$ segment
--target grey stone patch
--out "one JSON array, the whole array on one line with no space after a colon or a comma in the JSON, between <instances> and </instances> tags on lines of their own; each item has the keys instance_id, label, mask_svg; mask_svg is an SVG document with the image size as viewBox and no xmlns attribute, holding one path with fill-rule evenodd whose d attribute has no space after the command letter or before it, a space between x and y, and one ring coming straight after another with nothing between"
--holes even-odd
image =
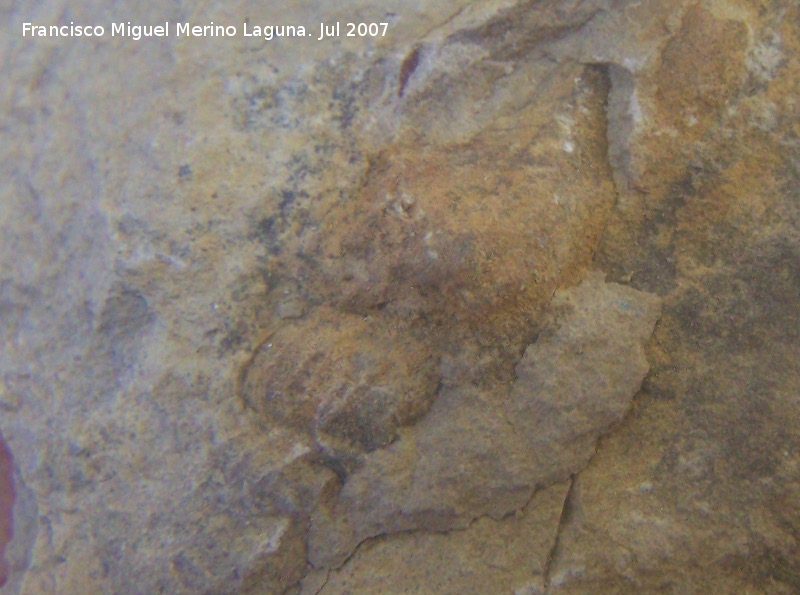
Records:
<instances>
[{"instance_id":1,"label":"grey stone patch","mask_svg":"<svg viewBox=\"0 0 800 595\"><path fill-rule=\"evenodd\" d=\"M86 361L85 382L87 392L94 394L96 399L102 400L129 383L133 375L146 336L155 321L156 316L142 293L135 289L120 284L112 289L103 306L88 349L89 356Z\"/></svg>"},{"instance_id":2,"label":"grey stone patch","mask_svg":"<svg viewBox=\"0 0 800 595\"><path fill-rule=\"evenodd\" d=\"M774 79L777 75L781 66L785 63L786 57L782 47L780 36L774 34L756 44L751 49L747 57L747 63L748 71L757 83L764 84Z\"/></svg>"},{"instance_id":3,"label":"grey stone patch","mask_svg":"<svg viewBox=\"0 0 800 595\"><path fill-rule=\"evenodd\" d=\"M0 592L5 593L21 593L24 573L30 568L33 547L40 527L38 520L39 512L35 494L25 482L16 465L13 472L14 491L13 518L13 537L6 547L4 554L9 566L9 576L8 580Z\"/></svg>"}]
</instances>

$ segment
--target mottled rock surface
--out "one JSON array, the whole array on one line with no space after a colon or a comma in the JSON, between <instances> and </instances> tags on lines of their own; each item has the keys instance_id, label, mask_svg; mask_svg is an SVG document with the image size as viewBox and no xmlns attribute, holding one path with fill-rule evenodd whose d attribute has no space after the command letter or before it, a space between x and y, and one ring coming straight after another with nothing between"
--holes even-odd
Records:
<instances>
[{"instance_id":1,"label":"mottled rock surface","mask_svg":"<svg viewBox=\"0 0 800 595\"><path fill-rule=\"evenodd\" d=\"M0 3L0 353L0 431L13 456L13 538L4 551L9 573L2 593L391 592L796 592L800 587L800 194L800 6L769 0L552 0L318 2L269 7L244 0L191 7L149 0L128 6L94 0ZM233 38L22 38L21 23L60 24L189 22L237 25ZM317 39L320 22L388 22L387 36ZM243 22L306 25L310 37L267 40L241 36Z\"/></svg>"},{"instance_id":2,"label":"mottled rock surface","mask_svg":"<svg viewBox=\"0 0 800 595\"><path fill-rule=\"evenodd\" d=\"M557 327L528 347L516 370L517 378L504 407L504 413L518 438L525 441L537 464L538 472L546 479L537 481L538 485L547 484L567 471L573 475L593 456L596 439L624 416L650 367L643 351L660 313L661 305L659 297L614 284L603 283L603 274L594 274L575 288L560 292L551 303L559 313Z\"/></svg>"},{"instance_id":3,"label":"mottled rock surface","mask_svg":"<svg viewBox=\"0 0 800 595\"><path fill-rule=\"evenodd\" d=\"M365 458L364 465L348 477L334 503L324 502L312 516L309 540L309 559L315 567L338 566L368 537L418 529L443 531L467 526L472 520L488 515L497 520L522 508L536 488L563 481L583 468L593 453L597 438L623 417L649 367L644 356L644 346L661 311L658 297L603 281L603 274L594 274L575 288L567 290L555 301L563 310L553 327L529 347L516 369L517 378L507 395L499 395L499 402L492 403L493 393L463 387L444 389L426 417L389 447Z\"/></svg>"},{"instance_id":4,"label":"mottled rock surface","mask_svg":"<svg viewBox=\"0 0 800 595\"><path fill-rule=\"evenodd\" d=\"M412 532L368 541L362 545L342 569L324 572L312 589L308 579L301 593L384 593L388 592L421 593L507 592L533 595L544 592L546 575L553 545L558 531L565 498L570 486L569 481L553 485L536 493L527 504L516 513L498 520L485 517L478 519L462 530L448 533Z\"/></svg>"}]
</instances>

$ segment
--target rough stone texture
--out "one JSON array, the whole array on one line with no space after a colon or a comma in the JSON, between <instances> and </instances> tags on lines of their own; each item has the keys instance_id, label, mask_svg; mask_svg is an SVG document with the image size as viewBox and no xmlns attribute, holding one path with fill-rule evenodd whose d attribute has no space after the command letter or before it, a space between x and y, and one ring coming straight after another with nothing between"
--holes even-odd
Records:
<instances>
[{"instance_id":1,"label":"rough stone texture","mask_svg":"<svg viewBox=\"0 0 800 595\"><path fill-rule=\"evenodd\" d=\"M551 304L560 311L558 329L529 346L516 369L517 378L503 411L517 436L528 442L528 447L536 461L537 472L547 479L536 483L547 484L568 470L570 474L577 472L593 455L596 438L622 419L649 369L643 346L649 339L662 308L659 297L614 284L603 283L603 274L593 274L576 288L559 293Z\"/></svg>"},{"instance_id":2,"label":"rough stone texture","mask_svg":"<svg viewBox=\"0 0 800 595\"><path fill-rule=\"evenodd\" d=\"M0 432L13 454L14 536L6 548L8 593L276 592L305 590L381 590L382 580L417 592L480 589L521 592L796 592L800 587L800 401L800 195L800 6L771 0L524 0L304 3L278 8L243 0L189 7L179 3L1 2L0 177ZM279 24L388 20L386 38L295 39L22 39L20 23L244 22ZM413 552L441 561L434 577ZM664 305L661 319L649 338L657 295ZM617 424L645 373L633 411ZM575 473L567 498L560 483Z\"/></svg>"},{"instance_id":3,"label":"rough stone texture","mask_svg":"<svg viewBox=\"0 0 800 595\"><path fill-rule=\"evenodd\" d=\"M10 451L4 441L0 437L0 584L4 584L8 581L9 572L8 563L5 556L5 550L13 536L13 507L15 499L14 488L14 475L13 462Z\"/></svg>"},{"instance_id":4,"label":"rough stone texture","mask_svg":"<svg viewBox=\"0 0 800 595\"><path fill-rule=\"evenodd\" d=\"M286 325L268 336L244 368L242 392L248 406L254 408L268 425L280 425L301 435L305 433L342 470L357 464L359 453L369 452L388 444L396 437L398 427L414 422L429 409L437 388L437 362L430 350L423 349L414 339L377 325L361 317L320 308L302 322Z\"/></svg>"},{"instance_id":5,"label":"rough stone texture","mask_svg":"<svg viewBox=\"0 0 800 595\"><path fill-rule=\"evenodd\" d=\"M309 538L309 559L315 567L339 566L367 537L415 529L444 530L467 526L471 520L487 515L497 519L522 508L536 488L564 480L581 469L593 454L595 442L612 424L621 420L649 367L644 356L644 344L649 338L661 309L659 297L605 282L602 274L592 274L576 288L565 291L556 302L562 310L552 329L527 349L516 369L517 379L508 394L492 407L493 394L463 387L444 389L426 417L389 447L366 457L362 467L349 477L333 503L324 502L312 517Z\"/></svg>"},{"instance_id":6,"label":"rough stone texture","mask_svg":"<svg viewBox=\"0 0 800 595\"><path fill-rule=\"evenodd\" d=\"M532 595L544 592L547 569L570 483L565 482L540 490L526 505L514 514L500 520L485 517L477 520L464 530L447 533L412 532L390 537L379 538L365 542L342 569L328 572L314 589L304 586L304 593L427 593L502 592Z\"/></svg>"}]
</instances>

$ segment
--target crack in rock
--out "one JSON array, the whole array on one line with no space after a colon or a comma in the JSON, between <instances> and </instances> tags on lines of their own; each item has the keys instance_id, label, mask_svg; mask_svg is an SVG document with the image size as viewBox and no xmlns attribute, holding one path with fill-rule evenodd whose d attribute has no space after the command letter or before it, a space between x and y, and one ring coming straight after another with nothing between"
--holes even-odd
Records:
<instances>
[{"instance_id":1,"label":"crack in rock","mask_svg":"<svg viewBox=\"0 0 800 595\"><path fill-rule=\"evenodd\" d=\"M602 273L590 273L580 285L560 292L553 301L553 324L527 350L517 366L517 377L502 411L475 387L445 388L425 417L415 427L405 429L396 443L365 456L364 465L348 478L337 498L321 503L313 514L309 535L309 559L315 568L339 567L365 538L411 530L445 531L466 527L474 519L485 515L497 519L523 507L537 489L564 480L583 469L594 453L597 438L622 419L649 368L644 351L660 313L660 297L606 281ZM505 418L514 419L516 432L508 424Z\"/></svg>"}]
</instances>

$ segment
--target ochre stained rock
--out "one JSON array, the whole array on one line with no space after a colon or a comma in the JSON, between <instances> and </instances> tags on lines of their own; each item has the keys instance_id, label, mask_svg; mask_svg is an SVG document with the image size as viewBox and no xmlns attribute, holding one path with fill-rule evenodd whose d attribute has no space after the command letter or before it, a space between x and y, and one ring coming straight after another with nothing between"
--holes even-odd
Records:
<instances>
[{"instance_id":1,"label":"ochre stained rock","mask_svg":"<svg viewBox=\"0 0 800 595\"><path fill-rule=\"evenodd\" d=\"M264 342L244 369L241 393L246 403L261 415L264 423L281 425L294 431L302 431L314 439L332 455L343 456L360 452L369 452L394 440L398 427L413 422L428 410L436 392L438 359L425 345L406 332L399 331L357 315L344 313L324 307L315 310L312 316L299 321L286 323Z\"/></svg>"},{"instance_id":2,"label":"ochre stained rock","mask_svg":"<svg viewBox=\"0 0 800 595\"><path fill-rule=\"evenodd\" d=\"M320 293L346 310L364 314L380 311L408 324L436 325L439 335L460 328L518 340L522 329L529 329L542 305L560 283L574 279L576 270L588 261L616 196L606 153L604 105L609 81L601 69L580 68L574 73L582 77L580 85L549 89L548 101L574 99L556 126L540 105L528 106L516 114L514 125L499 117L467 143L438 144L418 135L385 148L373 156L362 185L339 200L325 213L319 234ZM580 147L568 139L580 135Z\"/></svg>"},{"instance_id":3,"label":"ochre stained rock","mask_svg":"<svg viewBox=\"0 0 800 595\"><path fill-rule=\"evenodd\" d=\"M390 446L365 456L364 464L348 478L338 496L321 501L310 522L309 559L316 568L339 566L365 538L417 529L443 531L466 527L473 519L487 515L497 519L523 507L537 488L559 482L580 471L592 456L597 438L622 419L648 370L644 349L660 314L661 304L659 297L605 281L602 273L591 273L577 286L564 290L556 301L551 330L542 333L517 366L517 378L500 406L492 406L493 394L468 386L443 390L427 415Z\"/></svg>"}]
</instances>

